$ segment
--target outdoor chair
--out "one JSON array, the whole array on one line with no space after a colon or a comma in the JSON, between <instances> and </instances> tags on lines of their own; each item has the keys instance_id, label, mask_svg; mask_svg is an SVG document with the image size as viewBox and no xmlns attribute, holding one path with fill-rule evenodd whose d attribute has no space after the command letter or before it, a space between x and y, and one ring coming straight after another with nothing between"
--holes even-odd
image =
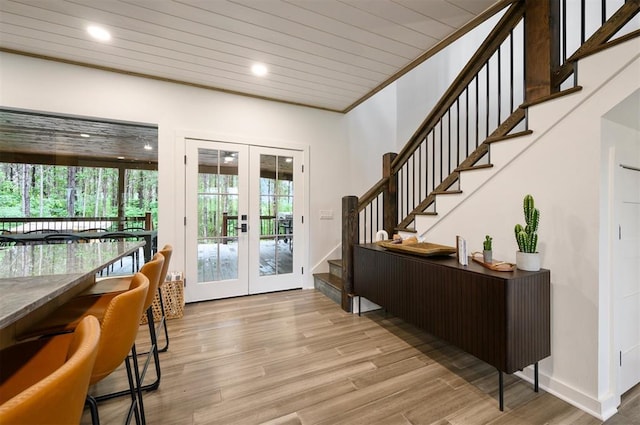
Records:
<instances>
[{"instance_id":1,"label":"outdoor chair","mask_svg":"<svg viewBox=\"0 0 640 425\"><path fill-rule=\"evenodd\" d=\"M24 241L19 240L9 236L0 236L0 247L8 247L18 245L25 245Z\"/></svg>"},{"instance_id":2,"label":"outdoor chair","mask_svg":"<svg viewBox=\"0 0 640 425\"><path fill-rule=\"evenodd\" d=\"M45 243L50 244L57 244L78 243L88 243L90 239L79 236L75 234L59 233L55 233L44 236Z\"/></svg>"},{"instance_id":3,"label":"outdoor chair","mask_svg":"<svg viewBox=\"0 0 640 425\"><path fill-rule=\"evenodd\" d=\"M132 233L123 231L121 232L108 232L103 235L100 239L101 242L126 241L140 241L145 239ZM140 256L139 251L135 251L130 255L132 262L132 274L139 270L140 264L139 260ZM120 264L122 268L123 263L122 258ZM107 277L109 274L109 270L107 267Z\"/></svg>"}]
</instances>

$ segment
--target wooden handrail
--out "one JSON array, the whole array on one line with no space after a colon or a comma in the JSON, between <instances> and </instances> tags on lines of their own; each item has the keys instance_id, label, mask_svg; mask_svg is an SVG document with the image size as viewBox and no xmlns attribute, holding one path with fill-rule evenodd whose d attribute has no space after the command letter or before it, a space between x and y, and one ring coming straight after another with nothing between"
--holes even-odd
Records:
<instances>
[{"instance_id":1,"label":"wooden handrail","mask_svg":"<svg viewBox=\"0 0 640 425\"><path fill-rule=\"evenodd\" d=\"M358 201L357 212L361 212L367 204L371 202L383 192L385 188L388 183L389 179L388 177L383 177L372 187L364 194L360 197Z\"/></svg>"}]
</instances>

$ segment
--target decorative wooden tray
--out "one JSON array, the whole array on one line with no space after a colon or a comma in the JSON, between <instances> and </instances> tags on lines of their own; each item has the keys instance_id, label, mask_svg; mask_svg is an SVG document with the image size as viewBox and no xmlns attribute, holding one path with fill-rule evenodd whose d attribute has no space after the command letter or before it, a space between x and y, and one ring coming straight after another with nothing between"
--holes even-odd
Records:
<instances>
[{"instance_id":1,"label":"decorative wooden tray","mask_svg":"<svg viewBox=\"0 0 640 425\"><path fill-rule=\"evenodd\" d=\"M425 242L409 244L402 244L392 243L389 241L378 241L377 244L382 247L391 251L399 252L423 256L441 256L453 254L456 252L456 248L454 247Z\"/></svg>"},{"instance_id":2,"label":"decorative wooden tray","mask_svg":"<svg viewBox=\"0 0 640 425\"><path fill-rule=\"evenodd\" d=\"M515 264L502 261L494 261L491 263L484 263L482 256L471 256L472 260L477 263L488 269L495 271L499 271L508 272L515 270Z\"/></svg>"}]
</instances>

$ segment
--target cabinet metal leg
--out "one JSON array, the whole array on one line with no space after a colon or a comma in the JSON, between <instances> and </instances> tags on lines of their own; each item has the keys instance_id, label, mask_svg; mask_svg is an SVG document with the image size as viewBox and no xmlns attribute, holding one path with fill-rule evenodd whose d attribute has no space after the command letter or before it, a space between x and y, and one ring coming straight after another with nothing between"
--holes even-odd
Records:
<instances>
[{"instance_id":1,"label":"cabinet metal leg","mask_svg":"<svg viewBox=\"0 0 640 425\"><path fill-rule=\"evenodd\" d=\"M499 379L499 407L500 411L504 411L504 391L503 376L503 372L499 370L498 369Z\"/></svg>"}]
</instances>

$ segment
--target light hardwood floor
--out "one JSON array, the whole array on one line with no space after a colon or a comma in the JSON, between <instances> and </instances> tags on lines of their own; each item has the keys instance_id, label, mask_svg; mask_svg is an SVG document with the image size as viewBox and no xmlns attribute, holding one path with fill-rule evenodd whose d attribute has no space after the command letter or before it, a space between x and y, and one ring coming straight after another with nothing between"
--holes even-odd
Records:
<instances>
[{"instance_id":1,"label":"light hardwood floor","mask_svg":"<svg viewBox=\"0 0 640 425\"><path fill-rule=\"evenodd\" d=\"M360 317L343 312L337 305L315 290L300 290L186 305L184 318L169 321L170 341L169 352L161 353L162 381L159 390L143 395L148 424L404 424L470 425L475 424L597 424L601 422L544 391L534 392L531 385L513 376L505 375L505 412L499 412L497 398L498 382L495 369L456 348L380 311L367 313ZM608 425L640 425L640 385L625 395L619 414L607 421ZM106 401L99 406L102 425L123 423L126 398ZM105 391L125 382L120 378L110 377L93 392ZM145 346L147 332L141 326L139 345ZM92 423L86 410L82 423ZM124 377L124 371L117 371L118 377Z\"/></svg>"}]
</instances>

